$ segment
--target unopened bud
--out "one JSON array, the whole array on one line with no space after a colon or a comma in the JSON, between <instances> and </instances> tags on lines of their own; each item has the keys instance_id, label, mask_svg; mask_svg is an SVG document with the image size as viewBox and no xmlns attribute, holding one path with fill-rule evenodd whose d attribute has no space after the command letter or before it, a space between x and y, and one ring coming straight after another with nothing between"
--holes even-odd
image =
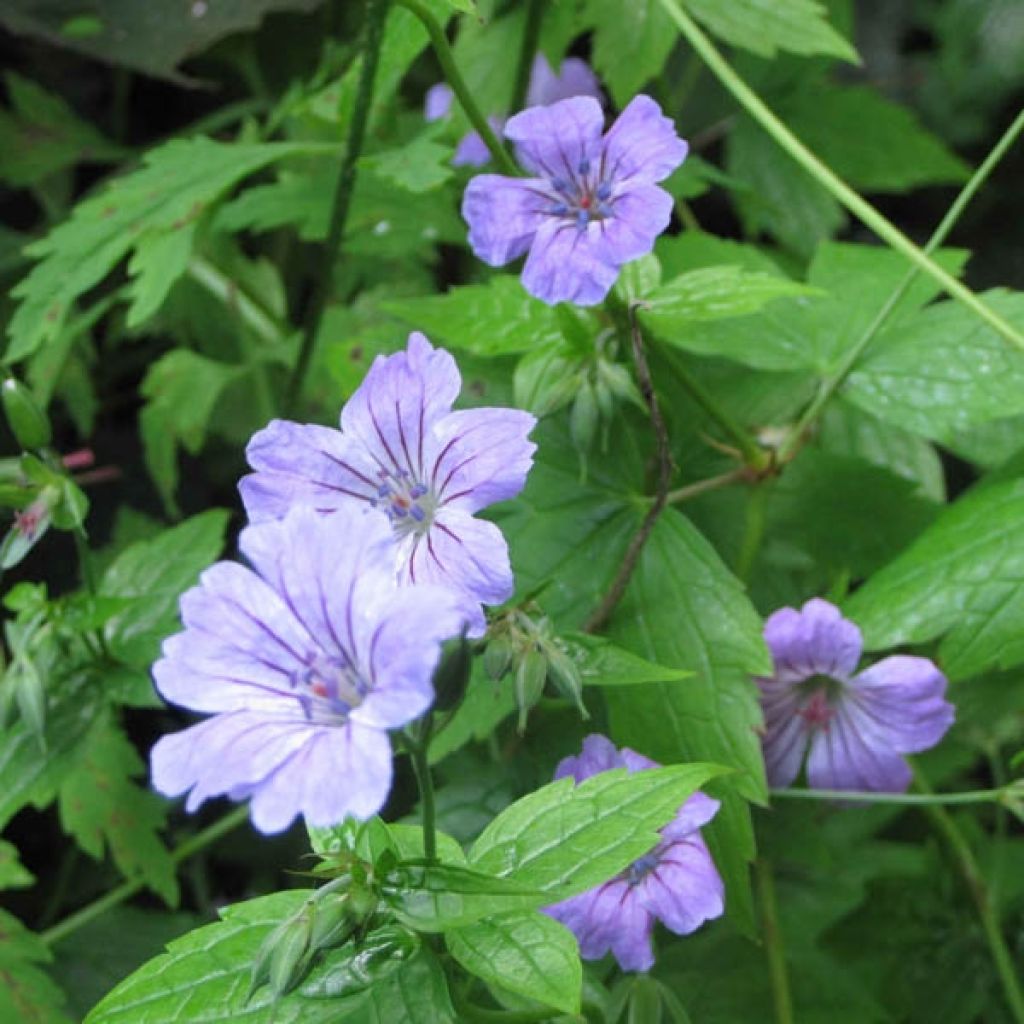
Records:
<instances>
[{"instance_id":1,"label":"unopened bud","mask_svg":"<svg viewBox=\"0 0 1024 1024\"><path fill-rule=\"evenodd\" d=\"M29 450L43 448L51 443L52 433L49 422L30 391L14 377L8 377L0 387L5 416L12 433L20 446Z\"/></svg>"},{"instance_id":2,"label":"unopened bud","mask_svg":"<svg viewBox=\"0 0 1024 1024\"><path fill-rule=\"evenodd\" d=\"M519 710L518 727L520 734L524 733L529 712L540 699L547 675L547 658L541 650L532 649L523 656L518 665L515 680L515 694Z\"/></svg>"},{"instance_id":3,"label":"unopened bud","mask_svg":"<svg viewBox=\"0 0 1024 1024\"><path fill-rule=\"evenodd\" d=\"M490 678L496 682L500 681L511 669L514 661L515 651L515 645L507 632L501 632L489 639L483 657L483 666Z\"/></svg>"},{"instance_id":4,"label":"unopened bud","mask_svg":"<svg viewBox=\"0 0 1024 1024\"><path fill-rule=\"evenodd\" d=\"M589 381L585 381L577 393L570 415L570 434L573 442L578 451L585 453L590 450L599 421L599 407L596 393Z\"/></svg>"},{"instance_id":5,"label":"unopened bud","mask_svg":"<svg viewBox=\"0 0 1024 1024\"><path fill-rule=\"evenodd\" d=\"M570 656L557 648L551 647L548 652L547 678L561 695L575 704L584 720L588 719L589 715L582 699L582 677L578 667Z\"/></svg>"},{"instance_id":6,"label":"unopened bud","mask_svg":"<svg viewBox=\"0 0 1024 1024\"><path fill-rule=\"evenodd\" d=\"M284 995L299 983L308 971L312 953L310 946L314 915L312 906L308 904L295 917L286 924L270 956L267 977L268 983L275 996Z\"/></svg>"},{"instance_id":7,"label":"unopened bud","mask_svg":"<svg viewBox=\"0 0 1024 1024\"><path fill-rule=\"evenodd\" d=\"M314 910L313 923L309 944L312 951L330 948L343 944L352 934L356 926L345 894L332 893L326 897L316 901Z\"/></svg>"}]
</instances>

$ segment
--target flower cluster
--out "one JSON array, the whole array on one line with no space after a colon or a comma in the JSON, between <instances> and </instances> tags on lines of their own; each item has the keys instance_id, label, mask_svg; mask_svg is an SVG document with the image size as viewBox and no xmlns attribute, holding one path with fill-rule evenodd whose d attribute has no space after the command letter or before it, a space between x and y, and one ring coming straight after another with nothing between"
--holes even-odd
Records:
<instances>
[{"instance_id":1,"label":"flower cluster","mask_svg":"<svg viewBox=\"0 0 1024 1024\"><path fill-rule=\"evenodd\" d=\"M242 480L241 491L253 525L242 532L239 546L253 568L223 561L208 569L180 601L184 630L166 641L153 675L166 700L214 717L157 742L152 754L153 783L168 796L189 792L188 810L217 795L250 800L253 822L265 833L284 829L301 813L311 825L333 825L349 815L365 819L381 809L391 785L391 754L387 732L421 716L433 701L432 679L443 641L468 628L483 631L482 603L503 602L513 591L507 547L498 527L474 517L473 512L519 493L531 464L533 416L511 409L451 410L462 384L453 358L414 333L406 350L377 360L341 413L342 430L276 421L252 438L248 455L256 472Z\"/></svg>"},{"instance_id":2,"label":"flower cluster","mask_svg":"<svg viewBox=\"0 0 1024 1024\"><path fill-rule=\"evenodd\" d=\"M693 932L705 922L721 915L724 909L724 886L699 829L716 815L720 803L699 792L691 796L679 810L674 820L662 829L659 844L610 881L545 909L547 913L567 926L576 936L583 958L598 959L610 951L624 971L647 971L653 966L652 931L658 919L671 931L682 936ZM630 749L617 750L608 738L594 733L585 739L580 756L563 759L556 768L555 779L570 776L578 783L598 773L624 767L633 772L658 767L657 763Z\"/></svg>"},{"instance_id":3,"label":"flower cluster","mask_svg":"<svg viewBox=\"0 0 1024 1024\"><path fill-rule=\"evenodd\" d=\"M764 635L774 661L774 675L758 680L765 719L763 744L768 780L772 786L787 787L797 778L806 757L807 780L812 788L903 792L908 786L912 773L901 755L922 751L937 744L953 722L954 709L944 698L947 680L930 659L901 655L887 657L855 675L862 651L861 631L827 601L813 598L799 610L784 607L767 618Z\"/></svg>"}]
</instances>

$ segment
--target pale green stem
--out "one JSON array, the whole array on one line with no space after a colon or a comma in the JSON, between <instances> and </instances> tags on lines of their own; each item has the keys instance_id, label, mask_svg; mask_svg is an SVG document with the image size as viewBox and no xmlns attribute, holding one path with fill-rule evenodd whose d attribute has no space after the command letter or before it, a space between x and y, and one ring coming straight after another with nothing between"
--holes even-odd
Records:
<instances>
[{"instance_id":1,"label":"pale green stem","mask_svg":"<svg viewBox=\"0 0 1024 1024\"><path fill-rule=\"evenodd\" d=\"M761 911L761 934L769 967L776 1020L777 1024L795 1024L782 935L778 920L773 877L770 864L760 856L755 862L754 868L757 883L756 887Z\"/></svg>"},{"instance_id":2,"label":"pale green stem","mask_svg":"<svg viewBox=\"0 0 1024 1024\"><path fill-rule=\"evenodd\" d=\"M797 138L732 68L708 37L684 11L676 0L659 0L682 34L724 86L773 140L846 208L885 242L900 252L936 281L951 296L963 303L1013 345L1024 351L1024 336L977 297L974 293L936 263L888 220L841 179Z\"/></svg>"},{"instance_id":3,"label":"pale green stem","mask_svg":"<svg viewBox=\"0 0 1024 1024\"><path fill-rule=\"evenodd\" d=\"M40 934L39 938L46 946L52 946L114 907L124 902L145 887L146 881L137 878L127 881ZM230 812L221 819L184 842L170 853L170 858L173 864L177 865L199 852L242 824L248 817L248 806L241 806Z\"/></svg>"},{"instance_id":4,"label":"pale green stem","mask_svg":"<svg viewBox=\"0 0 1024 1024\"><path fill-rule=\"evenodd\" d=\"M990 802L1001 803L1005 796L1005 789L992 789L953 793L903 793L810 789L771 789L770 794L773 799L788 799L900 805L921 806L977 804Z\"/></svg>"},{"instance_id":5,"label":"pale green stem","mask_svg":"<svg viewBox=\"0 0 1024 1024\"><path fill-rule=\"evenodd\" d=\"M823 385L794 428L779 447L778 458L780 462L786 461L800 444L808 429L821 413L825 406L842 385L882 326L920 272L920 268L915 266L910 268L886 302L858 340L847 352L839 369ZM968 204L1024 128L1024 110L1022 110L960 192L925 246L924 253L931 254L943 243Z\"/></svg>"},{"instance_id":6,"label":"pale green stem","mask_svg":"<svg viewBox=\"0 0 1024 1024\"><path fill-rule=\"evenodd\" d=\"M744 466L720 475L695 482L670 491L666 498L666 504L677 504L686 502L706 493L714 491L747 478L749 474L748 468Z\"/></svg>"}]
</instances>

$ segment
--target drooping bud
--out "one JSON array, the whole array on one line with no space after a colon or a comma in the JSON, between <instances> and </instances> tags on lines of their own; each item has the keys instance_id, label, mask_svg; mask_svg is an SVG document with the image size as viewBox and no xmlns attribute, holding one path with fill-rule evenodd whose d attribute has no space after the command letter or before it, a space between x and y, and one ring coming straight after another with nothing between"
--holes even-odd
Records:
<instances>
[{"instance_id":1,"label":"drooping bud","mask_svg":"<svg viewBox=\"0 0 1024 1024\"><path fill-rule=\"evenodd\" d=\"M521 735L525 730L528 714L539 700L542 694L547 675L548 661L543 651L538 648L534 648L526 653L518 664L515 679L515 689L516 701L519 709L518 730Z\"/></svg>"},{"instance_id":2,"label":"drooping bud","mask_svg":"<svg viewBox=\"0 0 1024 1024\"><path fill-rule=\"evenodd\" d=\"M24 449L31 450L46 447L52 441L52 431L48 420L30 391L23 384L13 377L8 377L0 387L0 395L8 424L16 440Z\"/></svg>"},{"instance_id":3,"label":"drooping bud","mask_svg":"<svg viewBox=\"0 0 1024 1024\"><path fill-rule=\"evenodd\" d=\"M547 678L561 695L574 703L580 712L582 719L587 720L589 716L582 698L583 681L579 668L569 655L552 644L547 647Z\"/></svg>"}]
</instances>

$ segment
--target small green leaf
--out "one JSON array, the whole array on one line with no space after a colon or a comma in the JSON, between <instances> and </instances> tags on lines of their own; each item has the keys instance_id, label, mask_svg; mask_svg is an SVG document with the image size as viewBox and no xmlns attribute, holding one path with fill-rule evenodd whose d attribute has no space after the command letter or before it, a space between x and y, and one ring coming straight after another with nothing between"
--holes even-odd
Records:
<instances>
[{"instance_id":1,"label":"small green leaf","mask_svg":"<svg viewBox=\"0 0 1024 1024\"><path fill-rule=\"evenodd\" d=\"M4 910L0 911L0 1020L29 1024L70 1024L70 1019L64 1011L65 995L38 965L50 962L51 956L46 946L15 917Z\"/></svg>"},{"instance_id":2,"label":"small green leaf","mask_svg":"<svg viewBox=\"0 0 1024 1024\"><path fill-rule=\"evenodd\" d=\"M693 675L691 671L659 665L638 656L614 644L606 638L580 633L565 633L560 638L565 644L570 655L578 662L584 684L590 686L624 686L649 683L666 683L681 680Z\"/></svg>"},{"instance_id":3,"label":"small green leaf","mask_svg":"<svg viewBox=\"0 0 1024 1024\"><path fill-rule=\"evenodd\" d=\"M451 152L450 147L438 143L428 136L421 136L404 146L364 157L362 163L374 170L378 176L410 192L419 193L433 191L452 178L454 173L449 163Z\"/></svg>"},{"instance_id":4,"label":"small green leaf","mask_svg":"<svg viewBox=\"0 0 1024 1024\"><path fill-rule=\"evenodd\" d=\"M582 988L582 970L575 936L553 918L534 912L523 912L490 919L444 934L449 953L468 971L488 984L527 997L567 1014L579 1014Z\"/></svg>"}]
</instances>

